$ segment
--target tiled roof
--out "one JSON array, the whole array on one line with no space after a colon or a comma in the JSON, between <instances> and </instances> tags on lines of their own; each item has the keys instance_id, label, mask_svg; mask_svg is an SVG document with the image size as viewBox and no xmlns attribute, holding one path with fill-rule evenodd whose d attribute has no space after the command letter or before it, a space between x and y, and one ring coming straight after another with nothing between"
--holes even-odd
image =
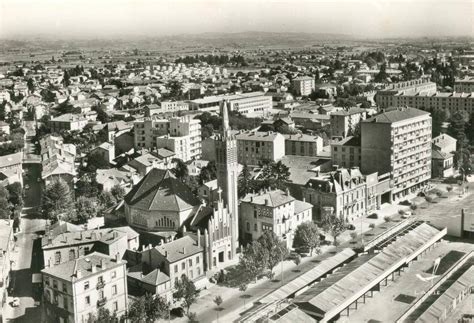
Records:
<instances>
[{"instance_id":1,"label":"tiled roof","mask_svg":"<svg viewBox=\"0 0 474 323\"><path fill-rule=\"evenodd\" d=\"M365 123L369 123L373 122L378 123L393 123L421 116L429 115L429 112L424 111L417 109L406 107L396 108L388 110L373 117L362 122Z\"/></svg>"},{"instance_id":2,"label":"tiled roof","mask_svg":"<svg viewBox=\"0 0 474 323\"><path fill-rule=\"evenodd\" d=\"M146 265L144 263L140 263L128 269L127 276L135 279L140 280L144 283L155 286L158 286L170 280L169 276L166 273L162 272L157 268L147 273L146 269Z\"/></svg>"},{"instance_id":3,"label":"tiled roof","mask_svg":"<svg viewBox=\"0 0 474 323\"><path fill-rule=\"evenodd\" d=\"M197 253L203 252L203 248L197 245L197 242L189 236L185 236L176 240L160 245L154 247L159 253L166 257L166 258L169 263L173 263L175 262L193 255Z\"/></svg>"},{"instance_id":4,"label":"tiled roof","mask_svg":"<svg viewBox=\"0 0 474 323\"><path fill-rule=\"evenodd\" d=\"M265 205L272 207L277 207L295 200L292 196L285 192L281 190L277 189L278 190L273 190L260 193L250 193L245 196L241 201L254 204Z\"/></svg>"},{"instance_id":5,"label":"tiled roof","mask_svg":"<svg viewBox=\"0 0 474 323\"><path fill-rule=\"evenodd\" d=\"M21 152L17 152L19 153L9 154L11 155L0 156L0 169L6 167L12 166L13 165L20 164L22 163L23 153Z\"/></svg>"},{"instance_id":6,"label":"tiled roof","mask_svg":"<svg viewBox=\"0 0 474 323\"><path fill-rule=\"evenodd\" d=\"M97 252L93 253L52 267L43 269L42 272L49 275L68 281L75 279L85 278L118 266L124 263L123 261L116 262L114 258L108 256ZM92 269L93 265L97 270L94 274Z\"/></svg>"},{"instance_id":7,"label":"tiled roof","mask_svg":"<svg viewBox=\"0 0 474 323\"><path fill-rule=\"evenodd\" d=\"M191 191L189 187L174 177L169 170L163 170L154 168L138 183L132 189L124 198L127 204L136 208L149 211L171 211L178 212L192 208L201 204L199 200Z\"/></svg>"},{"instance_id":8,"label":"tiled roof","mask_svg":"<svg viewBox=\"0 0 474 323\"><path fill-rule=\"evenodd\" d=\"M282 135L277 132L259 132L255 131L253 132L246 132L236 135L236 139L238 140L265 141L275 141L278 137Z\"/></svg>"}]
</instances>

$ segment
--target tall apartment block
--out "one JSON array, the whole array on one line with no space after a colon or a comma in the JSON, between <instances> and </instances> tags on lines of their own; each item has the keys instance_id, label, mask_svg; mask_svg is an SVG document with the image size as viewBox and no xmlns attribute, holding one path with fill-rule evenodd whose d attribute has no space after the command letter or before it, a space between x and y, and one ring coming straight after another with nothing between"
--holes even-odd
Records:
<instances>
[{"instance_id":1,"label":"tall apartment block","mask_svg":"<svg viewBox=\"0 0 474 323\"><path fill-rule=\"evenodd\" d=\"M426 185L427 181L431 178L431 118L429 113L418 109L404 107L392 109L361 122L361 162L362 172L366 174L377 172L381 174L390 173L392 189L391 200L400 200L406 195L415 192Z\"/></svg>"},{"instance_id":2,"label":"tall apartment block","mask_svg":"<svg viewBox=\"0 0 474 323\"><path fill-rule=\"evenodd\" d=\"M150 117L143 121L134 122L134 127L135 131L134 138L135 149L139 149L143 148L151 150L155 150L159 148L165 148L171 151L175 152L176 157L186 161L201 158L201 129L200 120L193 119L189 116L179 118L163 119Z\"/></svg>"},{"instance_id":3,"label":"tall apartment block","mask_svg":"<svg viewBox=\"0 0 474 323\"><path fill-rule=\"evenodd\" d=\"M303 77L298 77L292 80L292 85L297 95L306 96L310 95L315 89L315 80L313 77L305 76L301 76Z\"/></svg>"}]
</instances>

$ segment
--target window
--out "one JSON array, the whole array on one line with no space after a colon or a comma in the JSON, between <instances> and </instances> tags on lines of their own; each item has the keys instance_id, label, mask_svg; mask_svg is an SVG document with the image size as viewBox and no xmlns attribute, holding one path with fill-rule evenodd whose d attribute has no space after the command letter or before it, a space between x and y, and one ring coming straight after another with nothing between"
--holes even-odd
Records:
<instances>
[{"instance_id":1,"label":"window","mask_svg":"<svg viewBox=\"0 0 474 323\"><path fill-rule=\"evenodd\" d=\"M248 222L246 224L247 230L249 233L250 229L250 223Z\"/></svg>"},{"instance_id":2,"label":"window","mask_svg":"<svg viewBox=\"0 0 474 323\"><path fill-rule=\"evenodd\" d=\"M196 264L199 264L200 259L198 255L196 258Z\"/></svg>"},{"instance_id":3,"label":"window","mask_svg":"<svg viewBox=\"0 0 474 323\"><path fill-rule=\"evenodd\" d=\"M63 300L63 305L64 309L68 310L68 301L67 297L64 297Z\"/></svg>"},{"instance_id":4,"label":"window","mask_svg":"<svg viewBox=\"0 0 474 323\"><path fill-rule=\"evenodd\" d=\"M177 273L178 271L178 265L175 265L174 268L174 272Z\"/></svg>"},{"instance_id":5,"label":"window","mask_svg":"<svg viewBox=\"0 0 474 323\"><path fill-rule=\"evenodd\" d=\"M90 296L86 296L85 299L85 301L86 305L90 305Z\"/></svg>"},{"instance_id":6,"label":"window","mask_svg":"<svg viewBox=\"0 0 474 323\"><path fill-rule=\"evenodd\" d=\"M55 264L60 264L61 262L61 253L62 252L58 251L56 252L55 253Z\"/></svg>"},{"instance_id":7,"label":"window","mask_svg":"<svg viewBox=\"0 0 474 323\"><path fill-rule=\"evenodd\" d=\"M85 255L89 254L90 250L90 248L89 247L85 247L84 249L84 253Z\"/></svg>"},{"instance_id":8,"label":"window","mask_svg":"<svg viewBox=\"0 0 474 323\"><path fill-rule=\"evenodd\" d=\"M254 225L254 231L258 232L256 231L258 231L258 227L256 222Z\"/></svg>"},{"instance_id":9,"label":"window","mask_svg":"<svg viewBox=\"0 0 474 323\"><path fill-rule=\"evenodd\" d=\"M116 271L113 271L111 274L111 278L114 279L112 278L116 278Z\"/></svg>"},{"instance_id":10,"label":"window","mask_svg":"<svg viewBox=\"0 0 474 323\"><path fill-rule=\"evenodd\" d=\"M112 288L112 295L116 295L117 293L117 285L113 285Z\"/></svg>"},{"instance_id":11,"label":"window","mask_svg":"<svg viewBox=\"0 0 474 323\"><path fill-rule=\"evenodd\" d=\"M89 281L85 281L84 284L84 290L90 289L89 288Z\"/></svg>"},{"instance_id":12,"label":"window","mask_svg":"<svg viewBox=\"0 0 474 323\"><path fill-rule=\"evenodd\" d=\"M118 311L118 303L116 300L113 304L113 309L114 311Z\"/></svg>"},{"instance_id":13,"label":"window","mask_svg":"<svg viewBox=\"0 0 474 323\"><path fill-rule=\"evenodd\" d=\"M254 209L254 218L257 218L257 211L258 210Z\"/></svg>"},{"instance_id":14,"label":"window","mask_svg":"<svg viewBox=\"0 0 474 323\"><path fill-rule=\"evenodd\" d=\"M70 250L69 251L69 260L74 260L75 258L75 251L76 250L72 249Z\"/></svg>"},{"instance_id":15,"label":"window","mask_svg":"<svg viewBox=\"0 0 474 323\"><path fill-rule=\"evenodd\" d=\"M200 268L198 266L197 271L197 275L200 276L201 274Z\"/></svg>"},{"instance_id":16,"label":"window","mask_svg":"<svg viewBox=\"0 0 474 323\"><path fill-rule=\"evenodd\" d=\"M55 280L53 280L53 288L57 289L58 287L58 282Z\"/></svg>"},{"instance_id":17,"label":"window","mask_svg":"<svg viewBox=\"0 0 474 323\"><path fill-rule=\"evenodd\" d=\"M98 283L100 284L104 283L103 277L101 276L99 276L98 279Z\"/></svg>"},{"instance_id":18,"label":"window","mask_svg":"<svg viewBox=\"0 0 474 323\"><path fill-rule=\"evenodd\" d=\"M105 297L104 292L105 291L101 290L99 292L99 299L104 299Z\"/></svg>"},{"instance_id":19,"label":"window","mask_svg":"<svg viewBox=\"0 0 474 323\"><path fill-rule=\"evenodd\" d=\"M64 284L63 282L62 287L63 292L66 292L67 294L67 286L65 282Z\"/></svg>"},{"instance_id":20,"label":"window","mask_svg":"<svg viewBox=\"0 0 474 323\"><path fill-rule=\"evenodd\" d=\"M190 278L193 279L193 270L190 270Z\"/></svg>"},{"instance_id":21,"label":"window","mask_svg":"<svg viewBox=\"0 0 474 323\"><path fill-rule=\"evenodd\" d=\"M193 264L192 259L189 259L188 262L189 262L189 266L192 267Z\"/></svg>"},{"instance_id":22,"label":"window","mask_svg":"<svg viewBox=\"0 0 474 323\"><path fill-rule=\"evenodd\" d=\"M185 262L182 262L182 266L181 266L183 271L184 269L185 271L185 265L186 267Z\"/></svg>"}]
</instances>

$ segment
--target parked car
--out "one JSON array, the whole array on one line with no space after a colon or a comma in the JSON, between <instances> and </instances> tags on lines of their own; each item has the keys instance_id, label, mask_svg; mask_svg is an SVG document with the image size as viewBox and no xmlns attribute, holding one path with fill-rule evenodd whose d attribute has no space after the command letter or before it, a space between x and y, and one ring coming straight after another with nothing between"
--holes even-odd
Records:
<instances>
[{"instance_id":1,"label":"parked car","mask_svg":"<svg viewBox=\"0 0 474 323\"><path fill-rule=\"evenodd\" d=\"M412 212L410 211L405 211L403 215L402 216L403 219L406 219L412 216Z\"/></svg>"},{"instance_id":2,"label":"parked car","mask_svg":"<svg viewBox=\"0 0 474 323\"><path fill-rule=\"evenodd\" d=\"M349 230L355 230L356 228L354 224L349 224L345 227Z\"/></svg>"},{"instance_id":3,"label":"parked car","mask_svg":"<svg viewBox=\"0 0 474 323\"><path fill-rule=\"evenodd\" d=\"M13 298L13 299L10 304L13 307L19 307L20 305L20 299L17 297Z\"/></svg>"}]
</instances>

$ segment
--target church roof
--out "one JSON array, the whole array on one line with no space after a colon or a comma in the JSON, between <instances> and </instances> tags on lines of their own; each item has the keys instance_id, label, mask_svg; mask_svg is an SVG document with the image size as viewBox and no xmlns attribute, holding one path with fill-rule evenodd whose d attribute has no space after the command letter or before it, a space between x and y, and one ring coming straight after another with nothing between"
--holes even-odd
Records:
<instances>
[{"instance_id":1,"label":"church roof","mask_svg":"<svg viewBox=\"0 0 474 323\"><path fill-rule=\"evenodd\" d=\"M174 177L169 170L163 170L154 168L138 183L132 189L125 197L125 201L128 205L142 210L153 211L171 211L180 212L201 204L199 200L191 191L189 187Z\"/></svg>"}]
</instances>

